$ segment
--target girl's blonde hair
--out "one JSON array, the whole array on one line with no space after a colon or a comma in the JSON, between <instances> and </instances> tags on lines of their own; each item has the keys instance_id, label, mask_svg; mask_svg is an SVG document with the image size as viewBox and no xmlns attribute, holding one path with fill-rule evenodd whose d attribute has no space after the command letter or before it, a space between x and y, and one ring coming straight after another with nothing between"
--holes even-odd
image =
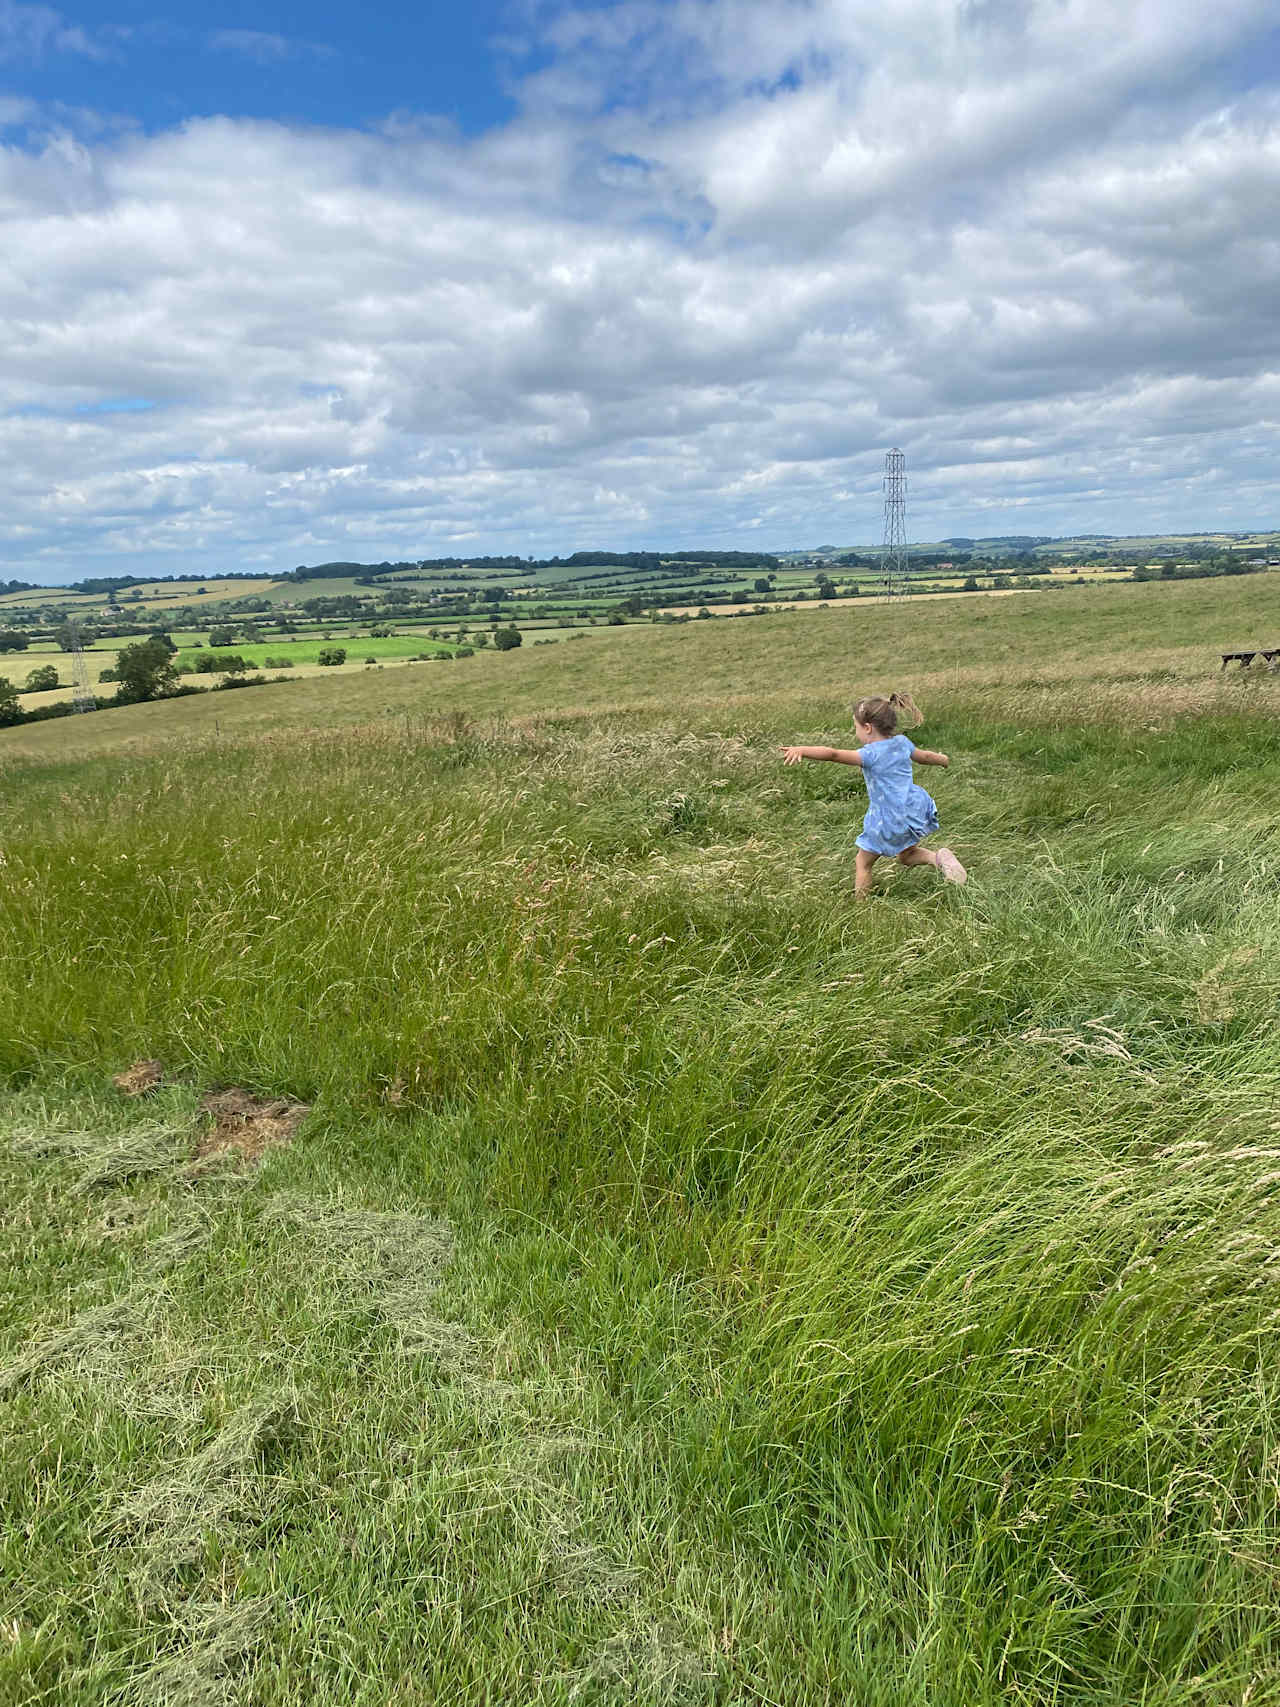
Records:
<instances>
[{"instance_id":1,"label":"girl's blonde hair","mask_svg":"<svg viewBox=\"0 0 1280 1707\"><path fill-rule=\"evenodd\" d=\"M923 714L908 693L895 691L887 697L874 696L860 700L853 708L853 716L856 723L870 726L883 736L892 736L896 730L900 713L910 720L908 727L918 727L923 721Z\"/></svg>"}]
</instances>

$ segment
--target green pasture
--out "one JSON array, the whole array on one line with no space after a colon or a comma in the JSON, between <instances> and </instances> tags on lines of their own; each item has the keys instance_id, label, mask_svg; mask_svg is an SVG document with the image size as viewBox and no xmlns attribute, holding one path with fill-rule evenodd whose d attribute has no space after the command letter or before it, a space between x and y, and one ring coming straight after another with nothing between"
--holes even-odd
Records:
<instances>
[{"instance_id":1,"label":"green pasture","mask_svg":"<svg viewBox=\"0 0 1280 1707\"><path fill-rule=\"evenodd\" d=\"M8 1280L0 1299L0 1699L17 1702L710 1707L1257 1706L1280 1686L1279 1046L1280 676L1221 674L1217 651L1276 625L1265 579L1138 585L615 631L449 667L308 680L0 732L0 1223ZM848 767L780 764L782 742L846 739L854 693L909 686L927 712L920 738L954 761L925 775L970 885L890 868L862 907L849 894L862 784ZM310 1105L292 1140L249 1162L209 1154L201 1096L228 1087ZM144 1058L163 1064L161 1088L130 1101L110 1075Z\"/></svg>"},{"instance_id":2,"label":"green pasture","mask_svg":"<svg viewBox=\"0 0 1280 1707\"><path fill-rule=\"evenodd\" d=\"M255 596L264 598L271 606L300 605L312 597L367 596L372 592L369 586L357 583L356 577L343 577L331 580L321 579L298 582L290 580L277 580L262 589Z\"/></svg>"},{"instance_id":3,"label":"green pasture","mask_svg":"<svg viewBox=\"0 0 1280 1707\"><path fill-rule=\"evenodd\" d=\"M453 647L432 641L423 634L408 634L380 638L341 632L335 627L329 640L317 637L293 641L271 639L261 643L234 642L227 647L211 648L181 647L175 656L175 663L197 663L212 650L238 655L255 668L264 668L266 658L288 659L288 666L319 663L319 656L322 651L340 647L347 651L346 667L363 664L367 658L400 659L435 652L450 652Z\"/></svg>"}]
</instances>

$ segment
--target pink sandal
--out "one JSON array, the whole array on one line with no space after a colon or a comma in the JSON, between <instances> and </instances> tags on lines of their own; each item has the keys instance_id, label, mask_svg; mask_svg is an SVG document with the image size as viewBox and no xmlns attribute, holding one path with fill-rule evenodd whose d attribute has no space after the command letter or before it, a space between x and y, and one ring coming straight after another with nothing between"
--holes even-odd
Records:
<instances>
[{"instance_id":1,"label":"pink sandal","mask_svg":"<svg viewBox=\"0 0 1280 1707\"><path fill-rule=\"evenodd\" d=\"M936 868L947 882L963 885L966 881L967 875L965 868L951 849L943 847L937 850L936 859Z\"/></svg>"}]
</instances>

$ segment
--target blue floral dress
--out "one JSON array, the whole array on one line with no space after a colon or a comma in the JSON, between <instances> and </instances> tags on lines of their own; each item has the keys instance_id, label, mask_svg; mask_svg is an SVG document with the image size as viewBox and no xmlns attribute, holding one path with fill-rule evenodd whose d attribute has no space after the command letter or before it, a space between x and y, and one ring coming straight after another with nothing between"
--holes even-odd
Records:
<instances>
[{"instance_id":1,"label":"blue floral dress","mask_svg":"<svg viewBox=\"0 0 1280 1707\"><path fill-rule=\"evenodd\" d=\"M903 734L865 744L859 751L870 802L856 844L859 849L879 855L894 856L940 828L936 805L929 793L914 782L911 755L915 744Z\"/></svg>"}]
</instances>

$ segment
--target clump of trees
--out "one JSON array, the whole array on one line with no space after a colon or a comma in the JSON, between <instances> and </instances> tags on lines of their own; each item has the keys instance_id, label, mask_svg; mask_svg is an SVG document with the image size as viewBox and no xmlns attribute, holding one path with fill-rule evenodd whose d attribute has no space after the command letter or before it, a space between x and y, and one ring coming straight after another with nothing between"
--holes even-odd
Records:
<instances>
[{"instance_id":1,"label":"clump of trees","mask_svg":"<svg viewBox=\"0 0 1280 1707\"><path fill-rule=\"evenodd\" d=\"M70 590L89 595L109 594L151 585L155 577L122 575L103 577L89 577L70 584ZM216 576L219 581L250 580L261 579L255 571L222 571ZM207 576L189 572L163 577L167 581L177 583L203 583ZM30 584L14 582L10 584L9 590L30 590ZM205 587L201 584L197 590L203 594Z\"/></svg>"},{"instance_id":2,"label":"clump of trees","mask_svg":"<svg viewBox=\"0 0 1280 1707\"><path fill-rule=\"evenodd\" d=\"M122 703L141 703L170 694L177 686L177 672L170 649L161 639L149 638L121 649L117 655L116 672L117 684L116 699Z\"/></svg>"},{"instance_id":3,"label":"clump of trees","mask_svg":"<svg viewBox=\"0 0 1280 1707\"><path fill-rule=\"evenodd\" d=\"M0 653L4 653L27 650L29 644L29 637L20 631L12 629L0 630Z\"/></svg>"},{"instance_id":4,"label":"clump of trees","mask_svg":"<svg viewBox=\"0 0 1280 1707\"><path fill-rule=\"evenodd\" d=\"M25 691L29 693L53 691L57 689L60 685L57 667L53 665L42 665L29 672L25 684Z\"/></svg>"},{"instance_id":5,"label":"clump of trees","mask_svg":"<svg viewBox=\"0 0 1280 1707\"><path fill-rule=\"evenodd\" d=\"M193 662L180 667L181 673L217 674L242 674L252 667L253 661L245 659L241 654L223 651L211 651Z\"/></svg>"},{"instance_id":6,"label":"clump of trees","mask_svg":"<svg viewBox=\"0 0 1280 1707\"><path fill-rule=\"evenodd\" d=\"M544 559L524 558L514 555L442 558L368 564L340 561L311 566L300 565L282 579L300 582L351 577L360 585L375 585L380 577L424 574L435 578L452 571L515 571L523 575L540 569L603 566L646 572L660 571L666 563L695 566L705 564L743 569L778 569L781 561L771 553L706 549L675 552L636 551L619 552L593 548Z\"/></svg>"},{"instance_id":7,"label":"clump of trees","mask_svg":"<svg viewBox=\"0 0 1280 1707\"><path fill-rule=\"evenodd\" d=\"M510 650L521 646L523 642L523 636L520 630L513 625L495 630L493 642L497 650L502 651Z\"/></svg>"},{"instance_id":8,"label":"clump of trees","mask_svg":"<svg viewBox=\"0 0 1280 1707\"><path fill-rule=\"evenodd\" d=\"M323 666L339 666L345 663L347 655L345 647L325 647L320 650L318 656L318 663Z\"/></svg>"}]
</instances>

